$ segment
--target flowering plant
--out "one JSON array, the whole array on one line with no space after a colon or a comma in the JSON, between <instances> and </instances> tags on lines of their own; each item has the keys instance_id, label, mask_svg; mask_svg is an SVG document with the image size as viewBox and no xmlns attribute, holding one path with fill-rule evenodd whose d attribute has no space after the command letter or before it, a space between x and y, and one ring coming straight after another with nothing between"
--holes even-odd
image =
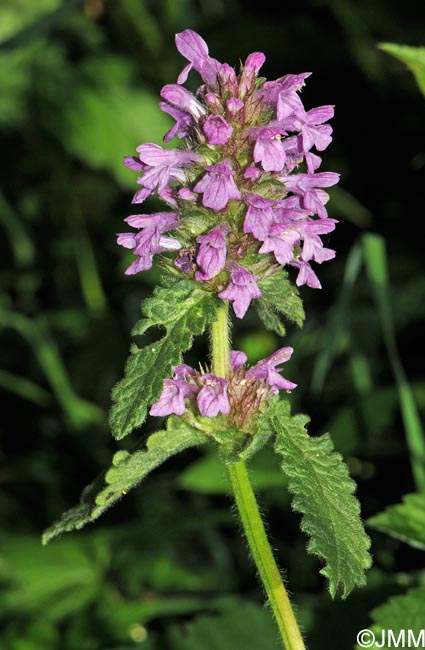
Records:
<instances>
[{"instance_id":1,"label":"flowering plant","mask_svg":"<svg viewBox=\"0 0 425 650\"><path fill-rule=\"evenodd\" d=\"M233 68L210 57L206 42L192 30L186 30L175 37L178 50L189 61L174 84L167 84L161 91L160 107L176 121L163 140L181 139L179 148L164 148L150 142L137 147L138 156L125 158L125 165L141 174L133 203L139 205L154 193L168 206L165 212L134 214L124 220L134 230L118 234L118 242L137 256L125 272L132 275L151 268L157 254L165 271L163 282L142 306L143 317L132 333L141 336L152 327L162 326L166 333L156 342L132 349L123 380L114 388L110 424L116 439L121 439L144 422L148 409L152 417L168 417L166 428L149 436L145 449L115 454L112 469L83 492L81 502L45 533L44 541L93 520L170 456L189 447L214 441L225 465L250 548L286 649L301 650L304 644L282 580L269 545L245 464L263 446L270 443L281 457L295 509L303 515L302 528L310 537L308 550L324 560L323 574L328 578L331 595L340 590L344 598L357 585L364 584L364 572L370 566L369 542L361 523L353 483L329 436L310 437L305 429L309 419L302 415L291 416L287 394L297 385L281 375L281 366L294 352L287 345L250 368L245 353L230 349L229 302L237 318L243 318L252 302L266 328L285 335L284 318L302 325L304 314L298 286L321 287L313 265L332 259L336 252L324 246L320 237L333 231L337 222L326 214L327 188L338 182L338 173L320 171L320 155L331 142L332 105L305 110L299 94L309 73L287 75L272 82L258 76L266 57L260 52L250 53L238 75ZM183 362L182 353L191 347L193 336L201 334L210 327L211 359L197 371ZM183 87L191 68L200 74L203 83L194 95Z\"/></svg>"}]
</instances>

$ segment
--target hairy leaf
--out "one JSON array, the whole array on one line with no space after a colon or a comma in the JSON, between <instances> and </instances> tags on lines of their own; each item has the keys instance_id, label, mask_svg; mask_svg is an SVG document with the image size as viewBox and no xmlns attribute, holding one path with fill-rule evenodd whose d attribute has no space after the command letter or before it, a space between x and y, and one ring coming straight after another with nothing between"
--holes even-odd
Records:
<instances>
[{"instance_id":1,"label":"hairy leaf","mask_svg":"<svg viewBox=\"0 0 425 650\"><path fill-rule=\"evenodd\" d=\"M374 650L378 648L382 650L397 647L424 647L425 639L425 587L410 590L405 594L392 597L386 602L375 609L370 613L374 624L371 629L375 636L376 642L366 646Z\"/></svg>"},{"instance_id":2,"label":"hairy leaf","mask_svg":"<svg viewBox=\"0 0 425 650\"><path fill-rule=\"evenodd\" d=\"M136 486L153 470L173 455L190 447L206 442L206 438L200 431L189 426L177 417L169 417L167 430L159 431L153 434L148 438L145 449L131 453L124 451L119 451L114 455L111 468L102 474L83 491L79 504L64 513L59 521L46 530L42 538L43 544L47 544L51 540L65 532L79 529L96 519L130 490Z\"/></svg>"},{"instance_id":3,"label":"hairy leaf","mask_svg":"<svg viewBox=\"0 0 425 650\"><path fill-rule=\"evenodd\" d=\"M381 43L378 47L403 62L414 75L417 83L421 92L425 95L425 47L416 47L391 43Z\"/></svg>"},{"instance_id":4,"label":"hairy leaf","mask_svg":"<svg viewBox=\"0 0 425 650\"><path fill-rule=\"evenodd\" d=\"M425 494L409 494L403 497L403 502L389 507L384 511L367 520L368 525L380 531L388 534L409 544L414 547L425 550Z\"/></svg>"},{"instance_id":5,"label":"hairy leaf","mask_svg":"<svg viewBox=\"0 0 425 650\"><path fill-rule=\"evenodd\" d=\"M282 316L301 327L304 320L304 309L296 287L289 281L287 272L281 269L272 275L262 280L259 284L262 294L261 298L255 301L258 314L264 325L267 329L275 332L281 336L285 334L285 327L282 321Z\"/></svg>"},{"instance_id":6,"label":"hairy leaf","mask_svg":"<svg viewBox=\"0 0 425 650\"><path fill-rule=\"evenodd\" d=\"M308 435L305 427L309 420L305 415L290 416L289 403L282 401L276 404L275 411L271 415L271 423L276 435L276 451L283 456L282 470L288 477L288 488L294 496L292 507L303 515L301 529L311 537L307 549L325 561L325 566L320 572L329 579L329 589L333 598L340 589L344 599L356 585L361 586L365 584L365 570L371 566L371 560L368 550L371 542L364 531L360 518L360 505L354 496L355 484L349 476L348 470L340 454L335 452L331 438L328 434L315 438Z\"/></svg>"},{"instance_id":7,"label":"hairy leaf","mask_svg":"<svg viewBox=\"0 0 425 650\"><path fill-rule=\"evenodd\" d=\"M183 281L173 281L169 286L157 288L152 297L145 301L141 311L145 317L134 328L133 335L143 335L149 328L159 326L164 327L166 331L161 339L142 348L136 345L132 346L125 370L125 376L114 388L112 394L113 404L110 415L110 424L115 438L122 439L136 427L140 426L145 420L148 406L158 399L163 385L163 379L171 376L171 367L181 362L182 352L190 348L194 336L202 333L208 324L216 320L216 306L218 301L211 295L195 288L192 283Z\"/></svg>"}]
</instances>

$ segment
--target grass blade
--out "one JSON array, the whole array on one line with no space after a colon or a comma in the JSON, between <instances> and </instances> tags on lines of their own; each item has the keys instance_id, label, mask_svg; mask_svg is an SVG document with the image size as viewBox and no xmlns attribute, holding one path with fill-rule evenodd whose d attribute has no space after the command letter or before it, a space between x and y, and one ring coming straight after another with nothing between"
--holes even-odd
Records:
<instances>
[{"instance_id":1,"label":"grass blade","mask_svg":"<svg viewBox=\"0 0 425 650\"><path fill-rule=\"evenodd\" d=\"M390 288L387 259L384 239L380 235L368 234L363 237L364 256L368 275L376 301L388 355L397 386L401 411L411 462L415 483L419 491L425 492L425 435L411 388L407 380L398 352L390 296Z\"/></svg>"}]
</instances>

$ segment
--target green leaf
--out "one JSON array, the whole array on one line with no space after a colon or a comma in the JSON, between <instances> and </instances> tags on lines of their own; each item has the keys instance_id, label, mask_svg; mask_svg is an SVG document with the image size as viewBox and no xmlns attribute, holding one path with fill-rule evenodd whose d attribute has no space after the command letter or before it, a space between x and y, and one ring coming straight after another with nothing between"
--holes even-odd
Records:
<instances>
[{"instance_id":1,"label":"green leaf","mask_svg":"<svg viewBox=\"0 0 425 650\"><path fill-rule=\"evenodd\" d=\"M253 604L239 604L218 616L201 616L191 624L171 630L171 638L168 647L174 650L247 650L271 649L277 647L277 636L270 611Z\"/></svg>"},{"instance_id":2,"label":"green leaf","mask_svg":"<svg viewBox=\"0 0 425 650\"><path fill-rule=\"evenodd\" d=\"M367 520L367 524L373 528L390 535L407 543L416 548L425 550L425 494L409 494L403 497L403 502L389 507L384 511Z\"/></svg>"},{"instance_id":3,"label":"green leaf","mask_svg":"<svg viewBox=\"0 0 425 650\"><path fill-rule=\"evenodd\" d=\"M421 92L425 95L425 47L415 47L390 43L380 43L378 47L396 58L406 64L408 68L414 75L417 83Z\"/></svg>"},{"instance_id":4,"label":"green leaf","mask_svg":"<svg viewBox=\"0 0 425 650\"><path fill-rule=\"evenodd\" d=\"M288 489L294 495L293 508L303 514L301 529L311 537L307 549L324 560L326 564L320 572L329 579L329 589L333 598L340 589L344 599L356 585L361 586L365 584L364 572L371 566L371 560L368 550L371 542L364 531L360 518L360 505L354 496L355 484L349 476L348 470L340 454L335 451L331 438L328 434L315 438L309 436L305 427L309 420L305 415L297 415L291 418L289 403L284 400L276 404L275 411L270 416L272 426L276 434L276 451L283 456L282 469L288 477Z\"/></svg>"},{"instance_id":5,"label":"green leaf","mask_svg":"<svg viewBox=\"0 0 425 650\"><path fill-rule=\"evenodd\" d=\"M130 490L135 487L153 470L173 455L188 448L206 442L204 435L198 430L186 425L179 417L169 417L167 425L167 430L159 431L153 434L148 438L145 450L139 450L133 453L119 451L114 455L111 468L102 474L83 491L79 504L64 513L59 521L46 530L42 538L43 544L47 544L51 540L65 532L79 529L96 519Z\"/></svg>"},{"instance_id":6,"label":"green leaf","mask_svg":"<svg viewBox=\"0 0 425 650\"><path fill-rule=\"evenodd\" d=\"M153 296L145 301L141 311L145 317L134 328L133 335L143 335L149 328L161 326L167 330L161 339L142 348L133 344L127 364L124 377L114 388L112 394L113 404L110 415L110 424L114 435L118 440L123 438L145 421L148 406L158 399L162 389L164 378L171 376L171 367L180 363L182 358L182 352L190 348L194 335L202 334L208 324L217 319L216 306L218 302L213 296L194 287L193 283L182 281L173 281L170 286L157 288Z\"/></svg>"},{"instance_id":7,"label":"green leaf","mask_svg":"<svg viewBox=\"0 0 425 650\"><path fill-rule=\"evenodd\" d=\"M374 623L371 628L377 642L367 646L373 650L379 648L383 650L396 647L423 647L425 639L423 630L425 629L425 588L421 587L410 591L405 594L392 597L385 603L374 609L371 613L371 617ZM387 631L392 631L391 637ZM362 646L356 646L358 650Z\"/></svg>"},{"instance_id":8,"label":"green leaf","mask_svg":"<svg viewBox=\"0 0 425 650\"><path fill-rule=\"evenodd\" d=\"M281 269L274 274L263 279L259 284L262 294L261 298L255 301L257 312L264 325L267 329L275 332L281 336L285 334L285 327L282 321L282 316L301 327L305 318L302 302L297 289L289 280L287 272Z\"/></svg>"}]
</instances>

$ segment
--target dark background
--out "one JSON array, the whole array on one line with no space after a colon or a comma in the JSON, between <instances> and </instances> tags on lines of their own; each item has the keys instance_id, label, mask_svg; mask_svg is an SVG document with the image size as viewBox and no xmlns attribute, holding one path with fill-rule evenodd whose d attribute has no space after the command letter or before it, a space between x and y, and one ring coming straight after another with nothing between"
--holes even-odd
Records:
<instances>
[{"instance_id":1,"label":"dark background","mask_svg":"<svg viewBox=\"0 0 425 650\"><path fill-rule=\"evenodd\" d=\"M249 642L258 635L265 650L274 647L274 630L234 515L221 469L211 456L192 451L166 464L94 525L42 549L38 538L43 529L78 500L81 490L110 460L117 447L107 427L110 390L121 376L140 302L159 281L159 269L129 278L122 274L132 256L114 243L136 188L135 175L120 164L142 141L160 142L169 122L157 107L160 86L174 81L184 62L174 47L174 33L190 27L203 34L215 58L236 65L252 51L264 51L268 57L262 72L270 79L289 73L313 71L302 94L306 108L335 103L334 142L324 156L323 170L341 172L341 185L331 192L330 214L341 221L329 244L338 251L336 260L319 269L323 291L301 288L308 320L302 332L290 327L285 342L262 329L253 312L234 328L234 348L245 350L253 362L286 343L296 348L285 375L300 385L291 398L295 410L311 413L311 434L330 430L356 481L365 519L415 489L395 382L373 290L363 260L352 291L343 280L350 254L362 257L364 235L371 232L384 237L389 268L392 314L400 355L419 408L425 407L422 353L425 278L423 274L423 243L419 228L423 215L424 124L423 99L408 69L376 47L382 41L416 45L425 44L425 31L420 0L307 0L294 3L238 2L118 0L114 1L2 0L0 4L0 135L2 158L0 201L1 256L0 285L1 364L0 473L0 617L2 650L214 649L212 636L221 634L232 650L250 650ZM366 587L344 601L331 602L317 562L307 552L276 459L266 450L255 462L260 500L269 520L269 531L312 649L343 650L354 647L356 631L369 626L369 611L390 596L422 581L423 553L371 530L375 563ZM197 341L189 360L206 356L205 341ZM140 430L118 446L131 449L140 437ZM149 421L141 434L146 435L156 423Z\"/></svg>"}]
</instances>

